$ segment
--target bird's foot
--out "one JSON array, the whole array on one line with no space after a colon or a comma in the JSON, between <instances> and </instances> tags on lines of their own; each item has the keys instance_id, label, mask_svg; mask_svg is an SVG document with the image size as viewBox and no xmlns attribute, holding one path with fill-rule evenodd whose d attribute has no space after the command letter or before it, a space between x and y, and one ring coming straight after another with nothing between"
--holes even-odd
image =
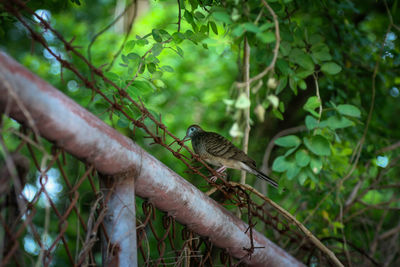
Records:
<instances>
[{"instance_id":1,"label":"bird's foot","mask_svg":"<svg viewBox=\"0 0 400 267\"><path fill-rule=\"evenodd\" d=\"M228 175L225 173L226 167L224 166L221 167L215 170L216 172L225 178ZM215 175L211 177L210 176L209 180L214 183L217 181L218 177L219 176L215 176Z\"/></svg>"}]
</instances>

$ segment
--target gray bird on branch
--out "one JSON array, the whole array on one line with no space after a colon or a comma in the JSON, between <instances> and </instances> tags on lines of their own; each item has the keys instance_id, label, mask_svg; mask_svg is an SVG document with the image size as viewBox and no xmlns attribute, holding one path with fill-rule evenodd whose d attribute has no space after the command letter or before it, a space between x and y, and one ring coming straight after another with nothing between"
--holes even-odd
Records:
<instances>
[{"instance_id":1,"label":"gray bird on branch","mask_svg":"<svg viewBox=\"0 0 400 267\"><path fill-rule=\"evenodd\" d=\"M203 160L212 165L219 167L216 171L221 173L227 168L242 170L246 171L266 181L276 188L278 187L278 183L257 169L255 161L248 156L248 155L238 148L228 140L222 136L214 132L210 132L204 131L199 125L191 125L187 130L184 140L191 139L193 149L198 156ZM216 177L210 178L215 182Z\"/></svg>"}]
</instances>

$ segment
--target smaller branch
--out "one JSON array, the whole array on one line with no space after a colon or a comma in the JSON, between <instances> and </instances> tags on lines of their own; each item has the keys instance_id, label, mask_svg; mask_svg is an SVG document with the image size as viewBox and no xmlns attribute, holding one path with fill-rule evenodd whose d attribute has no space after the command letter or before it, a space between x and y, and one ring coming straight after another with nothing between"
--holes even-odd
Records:
<instances>
[{"instance_id":1,"label":"smaller branch","mask_svg":"<svg viewBox=\"0 0 400 267\"><path fill-rule=\"evenodd\" d=\"M127 31L126 32L123 42L120 47L116 54L114 55L112 60L108 67L107 66L106 71L110 71L114 64L116 60L122 51L127 41L131 31L133 27L133 24L136 18L137 14L138 5L137 4L137 0L135 0L129 5L128 10L133 3L134 3L134 13L130 22L129 21L129 26Z\"/></svg>"},{"instance_id":2,"label":"smaller branch","mask_svg":"<svg viewBox=\"0 0 400 267\"><path fill-rule=\"evenodd\" d=\"M389 151L394 150L400 147L400 141L397 141L397 142L393 144L383 148L379 149L376 153L377 154L384 153Z\"/></svg>"},{"instance_id":3,"label":"smaller branch","mask_svg":"<svg viewBox=\"0 0 400 267\"><path fill-rule=\"evenodd\" d=\"M316 95L320 103L319 108L319 113L318 124L321 118L322 112L322 101L320 95L319 89L318 78L316 74L314 72L313 75L314 80L315 84L316 90Z\"/></svg>"},{"instance_id":4,"label":"smaller branch","mask_svg":"<svg viewBox=\"0 0 400 267\"><path fill-rule=\"evenodd\" d=\"M393 183L395 184L390 184L378 186L372 186L371 189L387 189L396 188L400 188L400 183Z\"/></svg>"},{"instance_id":5,"label":"smaller branch","mask_svg":"<svg viewBox=\"0 0 400 267\"><path fill-rule=\"evenodd\" d=\"M277 16L274 11L265 0L262 0L263 5L267 8L270 14L273 18L274 23L275 27L275 36L276 40L274 49L273 50L273 58L271 62L262 72L251 78L248 81L250 84L262 78L270 71L274 69L275 65L278 55L280 44L280 39L279 24ZM245 87L246 83L244 82L242 83L237 83L238 88L239 87Z\"/></svg>"},{"instance_id":6,"label":"smaller branch","mask_svg":"<svg viewBox=\"0 0 400 267\"><path fill-rule=\"evenodd\" d=\"M230 185L234 186L241 187L253 193L266 202L276 210L290 222L297 226L300 231L319 249L337 266L344 266L337 258L334 253L330 250L317 238L300 222L291 214L283 208L267 197L262 194L252 187L246 184L241 184L234 182L229 182Z\"/></svg>"},{"instance_id":7,"label":"smaller branch","mask_svg":"<svg viewBox=\"0 0 400 267\"><path fill-rule=\"evenodd\" d=\"M78 257L79 258L77 262L79 266L80 265L85 261L87 260L88 254L88 253L95 244L97 240L97 234L98 228L103 221L105 216L107 212L107 208L106 207L101 210L98 216L97 220L95 220L95 213L99 205L99 201L103 199L103 195L104 194L100 193L91 208L88 221L88 228L84 243ZM86 261L84 265L88 265Z\"/></svg>"},{"instance_id":8,"label":"smaller branch","mask_svg":"<svg viewBox=\"0 0 400 267\"><path fill-rule=\"evenodd\" d=\"M375 233L373 240L370 246L370 255L374 255L376 251L377 245L378 247L379 235L380 237L379 233L381 232L382 226L385 220L388 213L388 209L387 211L386 209L380 217L380 219L378 225L376 226Z\"/></svg>"},{"instance_id":9,"label":"smaller branch","mask_svg":"<svg viewBox=\"0 0 400 267\"><path fill-rule=\"evenodd\" d=\"M384 2L385 8L390 22L391 26L393 26L398 30L400 31L400 27L395 24L394 23L392 15L389 8L386 0L382 1Z\"/></svg>"},{"instance_id":10,"label":"smaller branch","mask_svg":"<svg viewBox=\"0 0 400 267\"><path fill-rule=\"evenodd\" d=\"M181 9L180 0L177 0L178 6L178 23L177 21L178 27L177 32L180 32L181 24Z\"/></svg>"},{"instance_id":11,"label":"smaller branch","mask_svg":"<svg viewBox=\"0 0 400 267\"><path fill-rule=\"evenodd\" d=\"M364 201L359 200L358 203L359 203L371 209L371 208L373 209L390 210L400 211L400 207L391 207L389 206L391 203L400 201L400 199L394 199L396 200L392 200L388 201L373 205L374 204L369 204L364 202Z\"/></svg>"},{"instance_id":12,"label":"smaller branch","mask_svg":"<svg viewBox=\"0 0 400 267\"><path fill-rule=\"evenodd\" d=\"M375 102L376 88L376 77L379 69L380 61L382 57L384 45L388 34L390 32L392 24L390 24L387 29L384 40L383 40L377 61L376 61L372 76L372 93L370 107L365 127L361 138L357 144L356 148L352 156L352 159L355 158L351 168L349 172L337 183L337 196L339 193L340 189L343 185L345 181L349 179L356 168L362 151L364 142L365 142L374 109Z\"/></svg>"},{"instance_id":13,"label":"smaller branch","mask_svg":"<svg viewBox=\"0 0 400 267\"><path fill-rule=\"evenodd\" d=\"M243 63L244 77L244 82L246 83L245 90L246 95L250 102L250 81L249 83L250 75L250 47L248 41L247 36L244 37L243 57L244 65ZM244 112L245 118L245 126L243 144L242 149L246 154L248 150L249 135L250 131L250 105L246 108ZM246 183L246 171L241 171L241 183L244 184Z\"/></svg>"},{"instance_id":14,"label":"smaller branch","mask_svg":"<svg viewBox=\"0 0 400 267\"><path fill-rule=\"evenodd\" d=\"M371 257L364 251L356 246L355 244L348 242L348 245L361 254L374 264L376 266L381 266L376 260ZM334 240L339 242L343 242L344 241L340 238L336 237L324 237L326 238L322 238L321 241L330 240Z\"/></svg>"},{"instance_id":15,"label":"smaller branch","mask_svg":"<svg viewBox=\"0 0 400 267\"><path fill-rule=\"evenodd\" d=\"M400 221L399 224L395 227L381 234L378 238L378 239L382 240L390 237L391 236L396 234L400 232Z\"/></svg>"},{"instance_id":16,"label":"smaller branch","mask_svg":"<svg viewBox=\"0 0 400 267\"><path fill-rule=\"evenodd\" d=\"M4 73L0 73L0 78L10 97L8 100L7 105L11 104L16 104L20 109L22 113L25 117L28 123L27 124L32 130L34 134L35 138L35 140L42 149L44 147L43 146L40 134L34 120L26 107L23 102L13 89L12 84L7 80L9 79L2 74ZM50 156L46 152L45 154L46 158ZM3 107L2 109L1 107L0 112L4 112Z\"/></svg>"},{"instance_id":17,"label":"smaller branch","mask_svg":"<svg viewBox=\"0 0 400 267\"><path fill-rule=\"evenodd\" d=\"M133 3L135 3L135 1L132 1L125 9L122 13L117 16L114 20L101 30L93 36L90 42L87 50L88 58L89 62L93 62L91 60L91 48L94 43L98 37L108 30L110 28L124 16L127 12Z\"/></svg>"},{"instance_id":18,"label":"smaller branch","mask_svg":"<svg viewBox=\"0 0 400 267\"><path fill-rule=\"evenodd\" d=\"M363 180L359 180L356 185L353 189L351 193L347 199L345 203L345 207L349 206L352 202L353 203L356 198L359 191L363 183Z\"/></svg>"}]
</instances>

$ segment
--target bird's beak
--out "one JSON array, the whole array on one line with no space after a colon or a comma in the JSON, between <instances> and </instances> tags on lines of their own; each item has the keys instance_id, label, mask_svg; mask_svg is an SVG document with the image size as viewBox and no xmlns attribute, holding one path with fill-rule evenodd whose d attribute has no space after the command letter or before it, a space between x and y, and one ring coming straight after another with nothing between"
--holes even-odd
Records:
<instances>
[{"instance_id":1,"label":"bird's beak","mask_svg":"<svg viewBox=\"0 0 400 267\"><path fill-rule=\"evenodd\" d=\"M188 141L190 138L187 134L182 140L184 142Z\"/></svg>"}]
</instances>

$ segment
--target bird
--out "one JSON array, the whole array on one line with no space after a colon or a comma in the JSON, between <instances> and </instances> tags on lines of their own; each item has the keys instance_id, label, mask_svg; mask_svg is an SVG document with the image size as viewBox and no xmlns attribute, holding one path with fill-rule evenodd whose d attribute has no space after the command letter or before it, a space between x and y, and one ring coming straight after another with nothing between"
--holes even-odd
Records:
<instances>
[{"instance_id":1,"label":"bird","mask_svg":"<svg viewBox=\"0 0 400 267\"><path fill-rule=\"evenodd\" d=\"M215 171L222 172L227 168L242 170L246 171L266 181L274 187L278 189L278 183L257 169L256 162L240 149L237 147L227 139L219 134L214 132L209 132L202 129L199 125L194 124L189 126L187 130L186 135L183 140L186 141L190 139L195 153L203 160L212 165L219 167L221 167ZM210 179L214 182L217 177Z\"/></svg>"}]
</instances>

